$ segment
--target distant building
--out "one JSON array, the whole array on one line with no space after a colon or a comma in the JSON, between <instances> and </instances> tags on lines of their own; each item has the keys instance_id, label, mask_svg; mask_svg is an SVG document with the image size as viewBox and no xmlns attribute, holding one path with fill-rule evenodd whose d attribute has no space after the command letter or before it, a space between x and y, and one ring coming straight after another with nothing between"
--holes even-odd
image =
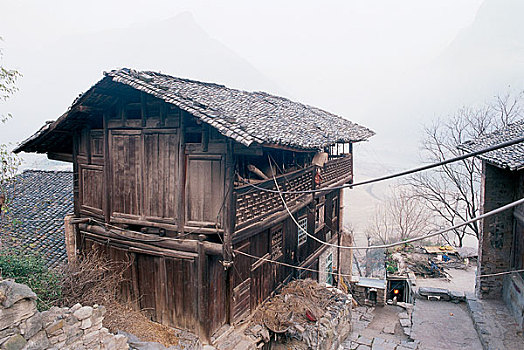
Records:
<instances>
[{"instance_id":1,"label":"distant building","mask_svg":"<svg viewBox=\"0 0 524 350\"><path fill-rule=\"evenodd\" d=\"M476 290L478 296L484 298L503 298L514 315L520 326L524 327L524 272L486 277L481 275L524 269L524 206L520 205L515 208L484 219L481 225L481 234L479 242L478 267L477 271ZM515 145L480 155L482 162L481 212L487 212L524 197L524 144L520 143ZM474 140L465 143L458 148L468 151L474 151L524 136L524 119L504 128Z\"/></svg>"},{"instance_id":2,"label":"distant building","mask_svg":"<svg viewBox=\"0 0 524 350\"><path fill-rule=\"evenodd\" d=\"M337 267L351 273L351 258L341 259L341 249L321 243L351 245L351 238L341 234L343 191L335 186L353 182L353 143L366 140L373 135L372 131L326 111L265 93L234 90L221 85L178 78L158 73L122 69L111 72L75 101L68 111L54 122L44 125L37 133L21 144L17 151L48 153L48 158L72 162L74 170L75 216L78 230L76 246L81 250L100 249L112 259L131 258L133 262L123 294L138 302L154 321L195 331L205 341L224 326L242 320L275 291L292 278L310 277L325 283L335 283L333 273ZM324 192L283 194L289 213L278 194L275 180L283 191L311 190L321 187ZM304 270L292 269L289 265L298 266Z\"/></svg>"},{"instance_id":3,"label":"distant building","mask_svg":"<svg viewBox=\"0 0 524 350\"><path fill-rule=\"evenodd\" d=\"M17 176L9 190L13 195L7 212L3 213L0 225L0 238L4 247L17 247L25 251L36 251L44 257L47 263L51 267L67 262L64 234L64 216L73 213L73 173L64 171L51 171L27 170Z\"/></svg>"}]
</instances>

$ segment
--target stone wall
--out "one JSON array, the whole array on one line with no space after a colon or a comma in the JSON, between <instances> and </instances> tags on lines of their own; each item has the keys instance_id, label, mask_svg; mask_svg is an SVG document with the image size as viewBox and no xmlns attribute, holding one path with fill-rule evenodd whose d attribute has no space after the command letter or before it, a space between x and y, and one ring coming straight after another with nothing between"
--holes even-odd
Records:
<instances>
[{"instance_id":1,"label":"stone wall","mask_svg":"<svg viewBox=\"0 0 524 350\"><path fill-rule=\"evenodd\" d=\"M521 330L524 330L524 281L520 275L516 273L510 275L506 275L504 282L504 290L503 297L506 304L508 308L514 317Z\"/></svg>"},{"instance_id":2,"label":"stone wall","mask_svg":"<svg viewBox=\"0 0 524 350\"><path fill-rule=\"evenodd\" d=\"M49 311L39 312L36 307L36 294L27 286L8 280L0 280L0 350L20 350L69 349L74 350L100 349L115 350L128 349L127 338L122 335L114 335L102 326L105 310L104 306L84 306L77 304L70 308L64 308L52 307Z\"/></svg>"},{"instance_id":3,"label":"stone wall","mask_svg":"<svg viewBox=\"0 0 524 350\"><path fill-rule=\"evenodd\" d=\"M356 283L351 283L352 294L353 298L357 301L359 305L363 305L372 306L376 305L379 306L385 306L386 300L385 289L374 288L363 286L361 286ZM370 299L368 301L369 291L369 290L374 289L377 293L377 300L376 304L371 303Z\"/></svg>"},{"instance_id":4,"label":"stone wall","mask_svg":"<svg viewBox=\"0 0 524 350\"><path fill-rule=\"evenodd\" d=\"M506 211L484 219L481 224L481 236L479 242L479 251L477 275L489 274L511 270L511 260L513 237L513 210ZM518 177L516 173L487 164L483 161L483 170L482 187L481 192L482 196L481 200L483 204L481 211L484 213L505 205L517 199L518 181ZM504 276L495 276L493 277L477 278L476 285L476 292L479 297L488 298L502 298L502 293Z\"/></svg>"}]
</instances>

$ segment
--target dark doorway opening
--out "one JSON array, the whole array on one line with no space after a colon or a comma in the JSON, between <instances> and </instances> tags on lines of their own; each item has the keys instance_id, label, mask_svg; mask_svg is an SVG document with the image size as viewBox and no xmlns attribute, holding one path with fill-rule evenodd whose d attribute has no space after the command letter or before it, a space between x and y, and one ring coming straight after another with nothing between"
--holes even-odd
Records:
<instances>
[{"instance_id":1,"label":"dark doorway opening","mask_svg":"<svg viewBox=\"0 0 524 350\"><path fill-rule=\"evenodd\" d=\"M406 297L408 293L407 282L407 281L403 279L401 280L388 280L388 286L387 291L388 291L387 295L387 299L391 299L392 300L396 297L397 302L407 302Z\"/></svg>"}]
</instances>

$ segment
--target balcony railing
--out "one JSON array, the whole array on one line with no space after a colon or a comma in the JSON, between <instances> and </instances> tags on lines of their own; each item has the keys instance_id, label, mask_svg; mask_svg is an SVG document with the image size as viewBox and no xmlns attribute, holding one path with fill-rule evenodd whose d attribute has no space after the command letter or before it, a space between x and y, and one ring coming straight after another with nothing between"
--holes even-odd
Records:
<instances>
[{"instance_id":1,"label":"balcony railing","mask_svg":"<svg viewBox=\"0 0 524 350\"><path fill-rule=\"evenodd\" d=\"M237 230L250 225L265 217L284 209L280 196L276 193L264 191L253 187L249 185L245 185L234 190L236 209L236 228ZM329 160L321 171L322 177L321 187L329 186L343 180L350 181L352 178L352 164L351 155ZM294 191L309 190L314 188L314 167L310 166L305 168L289 173L277 177L277 182L281 191ZM306 194L285 194L284 199L289 206L293 206L297 200L301 200ZM275 181L271 179L256 184L256 186L266 189L276 190Z\"/></svg>"}]
</instances>

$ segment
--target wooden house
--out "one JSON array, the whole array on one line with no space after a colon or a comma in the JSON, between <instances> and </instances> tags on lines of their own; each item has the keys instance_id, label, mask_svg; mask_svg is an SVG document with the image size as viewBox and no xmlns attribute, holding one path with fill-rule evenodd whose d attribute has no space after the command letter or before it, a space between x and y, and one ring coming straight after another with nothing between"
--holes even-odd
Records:
<instances>
[{"instance_id":1,"label":"wooden house","mask_svg":"<svg viewBox=\"0 0 524 350\"><path fill-rule=\"evenodd\" d=\"M503 299L515 318L520 328L524 330L524 205L519 205L510 210L483 219L480 228L476 289L477 296L488 299ZM521 143L486 153L479 156L482 161L481 206L481 211L486 212L496 209L524 197L524 147ZM467 142L458 147L469 152L476 151L524 136L524 120L520 120L492 133ZM521 271L508 274L507 271Z\"/></svg>"},{"instance_id":2,"label":"wooden house","mask_svg":"<svg viewBox=\"0 0 524 350\"><path fill-rule=\"evenodd\" d=\"M293 278L310 277L331 283L333 267L344 265L338 251L308 237L291 218L278 193L265 191L276 189L275 179L281 191L309 190L320 187L324 189L351 182L353 178L352 143L369 139L374 133L368 129L320 109L261 92L239 91L220 85L177 78L159 73L121 69L106 73L104 78L75 100L67 112L55 121L48 123L19 146L16 151L47 153L50 159L72 162L74 171L74 201L77 230L76 245L81 252L97 247L113 259L132 258L133 264L128 272L129 282L122 286L122 296L138 300L139 306L155 321L195 331L204 341L223 326L241 320L281 285ZM283 196L297 223L310 234L330 243L340 243L342 191L336 189L313 193L290 193ZM268 260L309 268L321 272L301 271Z\"/></svg>"}]
</instances>

